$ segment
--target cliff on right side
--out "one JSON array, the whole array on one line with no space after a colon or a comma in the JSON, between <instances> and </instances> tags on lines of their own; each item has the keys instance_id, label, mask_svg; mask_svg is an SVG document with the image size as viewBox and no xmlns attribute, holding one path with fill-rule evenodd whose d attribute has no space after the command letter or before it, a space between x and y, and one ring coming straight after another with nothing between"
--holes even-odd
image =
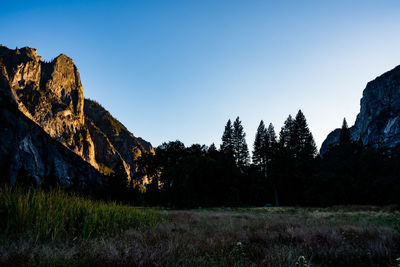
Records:
<instances>
[{"instance_id":1,"label":"cliff on right side","mask_svg":"<svg viewBox=\"0 0 400 267\"><path fill-rule=\"evenodd\" d=\"M383 74L372 81L369 82L363 92L363 96L361 100L361 107L355 123L350 129L351 137L354 141L361 140L364 145L369 145L377 147L379 145L389 148L393 147L400 143L400 66L397 67ZM327 136L321 147L320 154L322 155L327 152L330 146L339 145L340 129L336 129Z\"/></svg>"}]
</instances>

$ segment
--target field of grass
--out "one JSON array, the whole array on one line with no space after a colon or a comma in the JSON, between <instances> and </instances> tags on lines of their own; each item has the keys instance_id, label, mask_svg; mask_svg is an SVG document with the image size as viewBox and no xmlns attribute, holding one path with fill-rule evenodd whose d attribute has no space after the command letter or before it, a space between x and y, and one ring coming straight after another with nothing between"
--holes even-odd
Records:
<instances>
[{"instance_id":1,"label":"field of grass","mask_svg":"<svg viewBox=\"0 0 400 267\"><path fill-rule=\"evenodd\" d=\"M400 211L395 207L386 207L346 206L321 209L315 208L261 208L170 210L132 207L90 200L56 190L46 193L39 190L25 190L2 186L0 190L0 265L27 266L200 266L397 266L396 259L400 257Z\"/></svg>"}]
</instances>

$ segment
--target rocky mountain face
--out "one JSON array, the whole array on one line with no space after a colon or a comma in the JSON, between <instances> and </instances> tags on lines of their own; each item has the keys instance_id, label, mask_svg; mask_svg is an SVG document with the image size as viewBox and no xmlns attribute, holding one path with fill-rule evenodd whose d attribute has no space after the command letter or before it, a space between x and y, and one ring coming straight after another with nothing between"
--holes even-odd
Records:
<instances>
[{"instance_id":1,"label":"rocky mountain face","mask_svg":"<svg viewBox=\"0 0 400 267\"><path fill-rule=\"evenodd\" d=\"M101 112L109 115L101 117L95 113L100 111L95 103L84 99L82 86L78 70L70 58L62 54L50 62L44 62L41 57L37 56L36 49L28 47L12 50L0 45L0 62L3 84L0 89L6 97L4 101L8 101L18 109L19 115L23 115L39 127L52 138L60 143L99 171L105 173L110 173L119 164L123 165L129 177L133 175L136 169L134 161L140 153L150 153L154 151L151 145L143 140L135 137L120 123L111 116L107 111L102 108Z\"/></svg>"},{"instance_id":2,"label":"rocky mountain face","mask_svg":"<svg viewBox=\"0 0 400 267\"><path fill-rule=\"evenodd\" d=\"M0 47L0 56L6 68L11 89L15 95L21 111L33 120L45 130L50 136L63 144L96 168L98 167L95 160L94 149L94 145L92 141L88 130L84 123L83 104L84 106L83 91L78 71L70 58L64 55L60 55L51 62L47 63L42 61L41 57L37 56L36 50L28 47L16 50L11 50L5 47Z\"/></svg>"},{"instance_id":3,"label":"rocky mountain face","mask_svg":"<svg viewBox=\"0 0 400 267\"><path fill-rule=\"evenodd\" d=\"M132 133L128 131L126 127L116 119L98 103L92 100L85 99L84 104L84 110L86 123L89 127L90 134L96 139L95 145L96 151L96 160L106 165L110 162L115 162L114 158L122 159L125 168L130 177L133 177L136 171L136 166L135 161L143 153L155 153L152 145L141 138L136 138ZM110 166L108 167L112 168L115 166Z\"/></svg>"},{"instance_id":4,"label":"rocky mountain face","mask_svg":"<svg viewBox=\"0 0 400 267\"><path fill-rule=\"evenodd\" d=\"M400 66L399 66L387 72L368 83L363 92L363 96L361 100L361 108L354 125L350 130L351 136L353 140L360 140L365 144L376 146L381 145L388 147L393 147L400 143ZM330 133L323 143L321 147L320 153L323 154L327 151L330 145L336 145L339 143L340 129L336 129Z\"/></svg>"},{"instance_id":5,"label":"rocky mountain face","mask_svg":"<svg viewBox=\"0 0 400 267\"><path fill-rule=\"evenodd\" d=\"M75 153L53 138L40 126L22 112L15 94L11 89L5 68L0 61L0 171L0 180L9 179L9 182L13 183L20 178L27 179L27 175L38 184L49 179L55 178L58 183L62 185L69 186L73 184L78 185L82 188L90 187L101 184L101 180L97 171L88 163Z\"/></svg>"}]
</instances>

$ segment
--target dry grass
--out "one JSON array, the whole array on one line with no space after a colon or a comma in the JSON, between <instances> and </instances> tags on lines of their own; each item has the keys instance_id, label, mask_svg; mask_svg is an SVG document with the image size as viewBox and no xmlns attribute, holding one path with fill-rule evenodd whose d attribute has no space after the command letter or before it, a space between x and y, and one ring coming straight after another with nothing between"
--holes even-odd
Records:
<instances>
[{"instance_id":1,"label":"dry grass","mask_svg":"<svg viewBox=\"0 0 400 267\"><path fill-rule=\"evenodd\" d=\"M16 236L4 232L0 237L0 265L28 266L295 266L300 256L304 256L311 266L396 266L395 259L400 256L399 212L382 208L370 208L365 207L346 209L297 209L293 208L237 209L229 211L216 209L181 211L168 210L150 211L158 214L153 217L160 219L155 223L143 223L141 227L137 227L138 221L125 222L121 230L105 234L98 233L92 237L64 235L57 239L37 239L32 235L22 233ZM93 203L92 210L87 216L96 217L97 207ZM129 218L129 209L134 212L134 208L126 207ZM103 213L107 207L102 206Z\"/></svg>"}]
</instances>

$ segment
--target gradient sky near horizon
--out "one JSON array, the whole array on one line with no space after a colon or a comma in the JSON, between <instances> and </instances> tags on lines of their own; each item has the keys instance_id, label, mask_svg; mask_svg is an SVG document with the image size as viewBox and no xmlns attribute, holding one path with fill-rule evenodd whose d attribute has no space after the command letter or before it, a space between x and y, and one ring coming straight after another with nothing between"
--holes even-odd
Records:
<instances>
[{"instance_id":1,"label":"gradient sky near horizon","mask_svg":"<svg viewBox=\"0 0 400 267\"><path fill-rule=\"evenodd\" d=\"M72 58L79 69L85 96L98 101L137 136L141 136L156 146L165 141L180 140L187 145L195 143L219 145L226 121L240 115L247 137L247 142L251 151L256 129L261 119L267 124L272 122L277 133L289 114L295 115L300 108L305 115L318 147L330 131L341 126L344 116L352 126L359 111L359 102L367 82L400 64L400 1L251 1L247 0L129 1L16 1L2 0L0 12L0 43L11 48L28 46L38 48L38 54L48 61L62 53Z\"/></svg>"}]
</instances>

